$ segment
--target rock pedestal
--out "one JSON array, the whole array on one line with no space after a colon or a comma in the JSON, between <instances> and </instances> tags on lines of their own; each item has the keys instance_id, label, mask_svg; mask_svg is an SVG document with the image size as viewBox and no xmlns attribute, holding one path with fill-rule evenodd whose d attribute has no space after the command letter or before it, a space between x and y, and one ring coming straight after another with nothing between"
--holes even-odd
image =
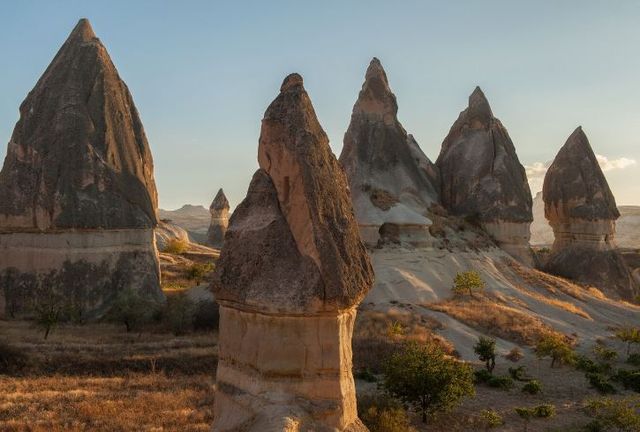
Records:
<instances>
[{"instance_id":1,"label":"rock pedestal","mask_svg":"<svg viewBox=\"0 0 640 432\"><path fill-rule=\"evenodd\" d=\"M615 200L588 140L581 127L578 127L560 150L546 174L543 189L543 198L545 206L545 215L553 230L555 238L551 255L546 265L547 271L587 284L593 285L613 296L632 300L640 291L622 257L615 249L615 223L620 215Z\"/></svg>"},{"instance_id":2,"label":"rock pedestal","mask_svg":"<svg viewBox=\"0 0 640 432\"><path fill-rule=\"evenodd\" d=\"M26 313L44 298L54 297L76 313L88 318L101 315L120 289L131 288L157 300L163 299L153 229L156 224L157 195L153 175L153 162L143 127L129 91L119 76L105 48L95 35L88 21L83 19L78 23L41 78L20 107L20 116L8 146L8 151L0 176L0 285L9 315Z\"/></svg>"},{"instance_id":3,"label":"rock pedestal","mask_svg":"<svg viewBox=\"0 0 640 432\"><path fill-rule=\"evenodd\" d=\"M432 205L438 203L439 176L436 168L422 151L413 137L408 134L397 119L398 106L395 95L391 92L385 72L379 60L374 57L367 70L364 83L354 106L350 124L344 138L344 145L340 158L348 178L356 216L364 242L374 246L379 240L379 230L383 224L393 224L397 229L400 241L421 245L431 243L428 228L432 224L428 214Z\"/></svg>"},{"instance_id":4,"label":"rock pedestal","mask_svg":"<svg viewBox=\"0 0 640 432\"><path fill-rule=\"evenodd\" d=\"M223 189L220 188L210 206L211 220L207 235L208 245L218 248L222 247L229 222L229 203L224 193Z\"/></svg>"},{"instance_id":5,"label":"rock pedestal","mask_svg":"<svg viewBox=\"0 0 640 432\"><path fill-rule=\"evenodd\" d=\"M263 119L259 147L259 169L254 175L245 198L232 215L216 270L213 288L220 307L220 339L213 430L218 432L231 431L367 431L357 416L351 357L351 339L357 306L373 284L373 273L368 256L359 236L344 173L330 150L327 137L318 122L300 76L294 73L285 79L279 95L268 108Z\"/></svg>"},{"instance_id":6,"label":"rock pedestal","mask_svg":"<svg viewBox=\"0 0 640 432\"><path fill-rule=\"evenodd\" d=\"M442 204L451 214L468 218L476 222L495 239L499 246L524 263L532 265L533 259L529 245L530 227L532 220L532 199L524 167L520 164L513 144L505 128L498 119L494 117L489 104L481 89L477 87L469 98L468 108L461 112L443 143L441 151L436 163L441 175L441 196Z\"/></svg>"}]
</instances>

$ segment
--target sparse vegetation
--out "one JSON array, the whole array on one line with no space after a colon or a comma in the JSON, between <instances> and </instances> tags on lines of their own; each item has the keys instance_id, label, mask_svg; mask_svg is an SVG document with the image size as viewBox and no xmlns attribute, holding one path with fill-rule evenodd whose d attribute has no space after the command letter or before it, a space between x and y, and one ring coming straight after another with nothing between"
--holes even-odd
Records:
<instances>
[{"instance_id":1,"label":"sparse vegetation","mask_svg":"<svg viewBox=\"0 0 640 432\"><path fill-rule=\"evenodd\" d=\"M537 380L531 380L523 385L522 390L522 392L533 395L535 395L541 392L542 390L542 384Z\"/></svg>"},{"instance_id":2,"label":"sparse vegetation","mask_svg":"<svg viewBox=\"0 0 640 432\"><path fill-rule=\"evenodd\" d=\"M498 376L493 376L487 381L487 385L493 388L497 388L503 390L509 390L513 388L515 384L513 380L510 376L504 375Z\"/></svg>"},{"instance_id":3,"label":"sparse vegetation","mask_svg":"<svg viewBox=\"0 0 640 432\"><path fill-rule=\"evenodd\" d=\"M184 293L179 293L172 296L168 297L166 307L164 311L164 317L169 328L175 336L183 335L193 328L194 320L194 315L196 308L195 303Z\"/></svg>"},{"instance_id":4,"label":"sparse vegetation","mask_svg":"<svg viewBox=\"0 0 640 432\"><path fill-rule=\"evenodd\" d=\"M618 357L618 353L615 350L607 348L605 345L597 344L594 348L594 354L599 361L606 364L610 364L616 361Z\"/></svg>"},{"instance_id":5,"label":"sparse vegetation","mask_svg":"<svg viewBox=\"0 0 640 432\"><path fill-rule=\"evenodd\" d=\"M635 398L615 399L609 397L588 400L583 409L583 412L593 419L584 430L591 432L610 431L635 432L640 431L640 398Z\"/></svg>"},{"instance_id":6,"label":"sparse vegetation","mask_svg":"<svg viewBox=\"0 0 640 432\"><path fill-rule=\"evenodd\" d=\"M438 346L432 343L423 344L413 343L407 343L397 352L393 354L385 364L383 387L387 392L415 409L421 416L422 420L425 424L428 418L432 418L439 413L448 411L460 403L463 398L474 394L473 373L470 366L448 357Z\"/></svg>"},{"instance_id":7,"label":"sparse vegetation","mask_svg":"<svg viewBox=\"0 0 640 432\"><path fill-rule=\"evenodd\" d=\"M201 284L205 276L212 272L214 269L213 263L194 263L189 266L186 272L186 276L188 280L193 280L197 285Z\"/></svg>"},{"instance_id":8,"label":"sparse vegetation","mask_svg":"<svg viewBox=\"0 0 640 432\"><path fill-rule=\"evenodd\" d=\"M481 426L486 431L501 426L505 423L503 418L497 411L493 410L485 409L480 412L479 417L479 422Z\"/></svg>"},{"instance_id":9,"label":"sparse vegetation","mask_svg":"<svg viewBox=\"0 0 640 432\"><path fill-rule=\"evenodd\" d=\"M118 293L111 307L106 316L109 321L120 323L124 325L127 332L137 329L142 324L149 321L159 306L143 296L137 291L129 287L122 290Z\"/></svg>"},{"instance_id":10,"label":"sparse vegetation","mask_svg":"<svg viewBox=\"0 0 640 432\"><path fill-rule=\"evenodd\" d=\"M526 382L533 380L526 375L526 371L524 366L520 366L516 368L509 367L511 368L508 369L510 377L515 380L517 381Z\"/></svg>"},{"instance_id":11,"label":"sparse vegetation","mask_svg":"<svg viewBox=\"0 0 640 432\"><path fill-rule=\"evenodd\" d=\"M621 341L627 344L626 353L628 357L631 353L632 346L636 344L640 344L640 328L634 327L624 327L617 330L614 336Z\"/></svg>"},{"instance_id":12,"label":"sparse vegetation","mask_svg":"<svg viewBox=\"0 0 640 432\"><path fill-rule=\"evenodd\" d=\"M170 239L167 243L163 251L165 253L176 255L179 255L185 252L188 248L188 242L178 239Z\"/></svg>"},{"instance_id":13,"label":"sparse vegetation","mask_svg":"<svg viewBox=\"0 0 640 432\"><path fill-rule=\"evenodd\" d=\"M496 356L496 340L494 339L481 336L478 341L474 347L474 351L478 356L480 360L485 362L485 366L488 372L492 373L494 369L496 364L495 360Z\"/></svg>"},{"instance_id":14,"label":"sparse vegetation","mask_svg":"<svg viewBox=\"0 0 640 432\"><path fill-rule=\"evenodd\" d=\"M479 293L484 291L485 287L485 282L477 271L472 270L459 273L457 273L454 279L452 290L456 296L460 296L469 295L470 297L474 297L474 293Z\"/></svg>"},{"instance_id":15,"label":"sparse vegetation","mask_svg":"<svg viewBox=\"0 0 640 432\"><path fill-rule=\"evenodd\" d=\"M591 386L592 387L602 394L612 394L616 393L616 390L609 380L604 374L592 372L587 372L585 375Z\"/></svg>"},{"instance_id":16,"label":"sparse vegetation","mask_svg":"<svg viewBox=\"0 0 640 432\"><path fill-rule=\"evenodd\" d=\"M513 347L505 356L506 359L512 362L519 362L524 356L524 355L519 347Z\"/></svg>"},{"instance_id":17,"label":"sparse vegetation","mask_svg":"<svg viewBox=\"0 0 640 432\"><path fill-rule=\"evenodd\" d=\"M417 430L411 426L410 420L408 414L400 402L386 395L366 395L358 398L358 411L361 419L371 432L417 432Z\"/></svg>"},{"instance_id":18,"label":"sparse vegetation","mask_svg":"<svg viewBox=\"0 0 640 432\"><path fill-rule=\"evenodd\" d=\"M556 365L571 364L575 361L575 354L570 344L566 341L564 337L552 334L548 334L541 337L535 347L535 353L540 358L551 357L551 368L555 367Z\"/></svg>"},{"instance_id":19,"label":"sparse vegetation","mask_svg":"<svg viewBox=\"0 0 640 432\"><path fill-rule=\"evenodd\" d=\"M520 407L515 408L516 413L524 422L524 431L528 431L528 426L530 422L533 418L549 418L555 416L556 412L555 406L550 404L543 404L538 406L530 408Z\"/></svg>"}]
</instances>

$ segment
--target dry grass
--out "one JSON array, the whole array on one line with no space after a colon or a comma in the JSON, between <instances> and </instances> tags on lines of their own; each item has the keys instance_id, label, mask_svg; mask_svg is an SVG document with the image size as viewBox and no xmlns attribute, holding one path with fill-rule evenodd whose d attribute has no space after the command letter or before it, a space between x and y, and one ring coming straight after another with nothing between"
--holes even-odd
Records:
<instances>
[{"instance_id":1,"label":"dry grass","mask_svg":"<svg viewBox=\"0 0 640 432\"><path fill-rule=\"evenodd\" d=\"M195 265L200 265L215 264L219 256L219 252L213 251L210 253L194 252L186 251L179 255L164 253L159 254L162 276L162 289L167 294L181 292L197 285L197 281L189 277L189 269ZM209 279L211 275L206 275L205 280Z\"/></svg>"},{"instance_id":2,"label":"dry grass","mask_svg":"<svg viewBox=\"0 0 640 432\"><path fill-rule=\"evenodd\" d=\"M403 311L392 310L386 313L369 310L359 310L355 325L353 339L353 359L354 369L359 370L367 369L376 373L381 371L383 362L401 344L407 341L414 341L421 342L432 341L437 343L448 353L454 353L454 347L443 338L433 332L437 329L442 328L442 324L436 320Z\"/></svg>"},{"instance_id":3,"label":"dry grass","mask_svg":"<svg viewBox=\"0 0 640 432\"><path fill-rule=\"evenodd\" d=\"M513 307L497 303L491 299L478 297L476 298L463 298L448 300L442 302L426 304L424 307L447 314L457 320L462 322L487 334L502 338L519 344L532 345L543 335L551 333L560 334L536 317Z\"/></svg>"}]
</instances>

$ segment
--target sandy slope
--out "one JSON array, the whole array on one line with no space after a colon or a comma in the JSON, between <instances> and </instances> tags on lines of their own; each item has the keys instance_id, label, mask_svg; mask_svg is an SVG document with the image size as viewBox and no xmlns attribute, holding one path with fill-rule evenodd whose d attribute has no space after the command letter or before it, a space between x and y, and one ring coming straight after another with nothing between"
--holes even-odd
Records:
<instances>
[{"instance_id":1,"label":"sandy slope","mask_svg":"<svg viewBox=\"0 0 640 432\"><path fill-rule=\"evenodd\" d=\"M518 264L504 252L495 248L478 252L426 248L414 249L402 247L387 246L370 252L376 273L376 283L364 302L366 306L381 310L399 306L416 313L427 315L440 321L444 328L437 333L451 341L463 358L474 358L472 347L480 331L441 312L436 312L424 306L452 299L451 285L457 272L474 269L479 272L486 283L486 295L498 303L538 318L544 323L565 334L577 336L578 349L589 350L597 338L609 338L613 327L640 323L640 307L607 299L594 289L588 290L561 279L526 268ZM505 352L512 348L514 343L504 340L498 340L499 350ZM484 334L492 331L483 329Z\"/></svg>"}]
</instances>

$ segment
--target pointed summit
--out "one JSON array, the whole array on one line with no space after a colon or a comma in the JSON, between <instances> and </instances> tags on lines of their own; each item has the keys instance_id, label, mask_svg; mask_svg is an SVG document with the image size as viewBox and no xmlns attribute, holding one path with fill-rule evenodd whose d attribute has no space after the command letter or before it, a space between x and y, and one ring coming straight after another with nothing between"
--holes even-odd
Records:
<instances>
[{"instance_id":1,"label":"pointed summit","mask_svg":"<svg viewBox=\"0 0 640 432\"><path fill-rule=\"evenodd\" d=\"M442 203L450 213L457 216L477 218L485 230L494 237L504 249L525 263L532 263L532 257L529 250L529 226L532 220L532 198L524 168L519 161L514 145L510 138L506 129L493 115L488 101L480 88L476 87L469 99L468 107L462 111L443 142L440 154L436 162L441 174L441 195Z\"/></svg>"},{"instance_id":2,"label":"pointed summit","mask_svg":"<svg viewBox=\"0 0 640 432\"><path fill-rule=\"evenodd\" d=\"M218 210L229 209L229 203L226 197L222 188L220 188L210 206L211 211L212 210Z\"/></svg>"},{"instance_id":3,"label":"pointed summit","mask_svg":"<svg viewBox=\"0 0 640 432\"><path fill-rule=\"evenodd\" d=\"M395 95L390 90L386 74L379 60L375 57L368 67L362 89L354 106L349 127L344 138L344 145L340 158L348 177L357 218L363 238L369 244L378 244L378 229L385 223L399 224L402 230L417 226L422 233L431 222L427 215L432 204L438 202L439 177L435 167L422 151L416 141L405 130L397 118L397 104ZM413 238L420 238L420 234L414 233Z\"/></svg>"},{"instance_id":4,"label":"pointed summit","mask_svg":"<svg viewBox=\"0 0 640 432\"><path fill-rule=\"evenodd\" d=\"M91 25L87 18L81 18L76 25L68 37L67 41L75 41L88 42L92 41L97 38Z\"/></svg>"}]
</instances>

